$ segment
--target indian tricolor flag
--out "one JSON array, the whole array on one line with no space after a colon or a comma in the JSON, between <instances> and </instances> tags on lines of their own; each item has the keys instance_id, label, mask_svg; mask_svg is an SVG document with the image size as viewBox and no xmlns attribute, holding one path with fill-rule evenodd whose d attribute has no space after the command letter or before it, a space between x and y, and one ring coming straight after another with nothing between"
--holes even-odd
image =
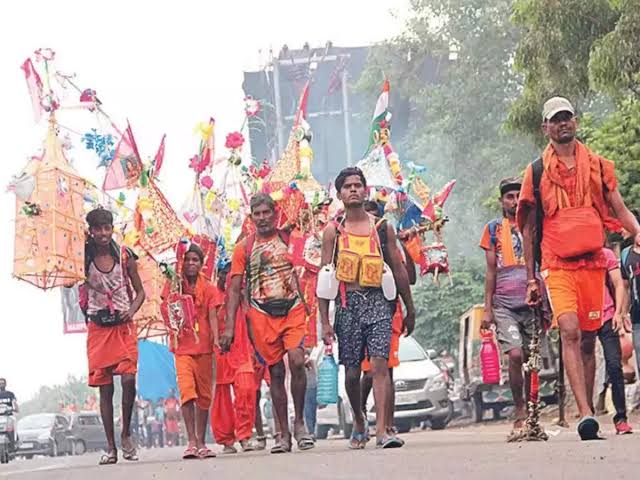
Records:
<instances>
[{"instance_id":1,"label":"indian tricolor flag","mask_svg":"<svg viewBox=\"0 0 640 480\"><path fill-rule=\"evenodd\" d=\"M383 86L382 92L378 98L375 108L373 116L372 121L375 124L379 123L385 116L388 108L389 100L389 94L390 86L389 81L385 79Z\"/></svg>"},{"instance_id":2,"label":"indian tricolor flag","mask_svg":"<svg viewBox=\"0 0 640 480\"><path fill-rule=\"evenodd\" d=\"M390 86L389 81L385 79L382 91L377 101L372 119L372 123L370 137L370 146L375 142L374 137L374 133L379 127L380 122L385 119L388 112Z\"/></svg>"}]
</instances>

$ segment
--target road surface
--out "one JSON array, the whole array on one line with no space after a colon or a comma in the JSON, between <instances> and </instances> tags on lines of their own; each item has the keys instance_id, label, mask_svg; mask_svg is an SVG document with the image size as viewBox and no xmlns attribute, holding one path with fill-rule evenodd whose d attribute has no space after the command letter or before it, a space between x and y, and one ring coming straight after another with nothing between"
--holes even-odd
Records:
<instances>
[{"instance_id":1,"label":"road surface","mask_svg":"<svg viewBox=\"0 0 640 480\"><path fill-rule=\"evenodd\" d=\"M141 450L139 462L129 463L122 460L114 466L96 466L100 454L91 453L76 457L38 458L29 461L20 459L0 467L0 477L21 480L91 480L114 479L146 480L205 479L261 480L292 479L308 480L323 479L350 480L399 479L512 480L530 479L551 480L619 480L640 478L640 433L624 436L615 436L610 422L605 425L604 431L608 438L604 441L580 442L574 430L545 425L551 439L547 442L506 444L505 439L510 425L502 422L447 429L443 431L420 431L404 435L406 447L395 450L376 450L371 443L364 451L348 451L345 440L333 439L319 442L314 450L274 456L264 452L219 456L215 459L183 461L179 459L182 449ZM602 417L602 423L611 421Z\"/></svg>"}]
</instances>

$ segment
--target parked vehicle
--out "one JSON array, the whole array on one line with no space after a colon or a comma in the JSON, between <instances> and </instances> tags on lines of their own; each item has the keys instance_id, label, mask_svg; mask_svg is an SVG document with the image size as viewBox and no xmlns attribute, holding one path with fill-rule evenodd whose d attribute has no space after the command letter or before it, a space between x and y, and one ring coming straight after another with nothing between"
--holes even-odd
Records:
<instances>
[{"instance_id":1,"label":"parked vehicle","mask_svg":"<svg viewBox=\"0 0 640 480\"><path fill-rule=\"evenodd\" d=\"M425 351L413 337L401 337L399 351L400 365L394 369L394 381L396 392L396 406L394 414L394 423L400 432L406 432L423 422L428 421L433 429L444 429L452 418L453 406L449 399L445 374L440 369L429 357ZM317 438L326 438L331 430L349 439L353 428L353 415L344 384L345 369L341 366L339 372L339 398L337 404L318 406L317 419ZM375 405L372 393L367 402L368 419L371 425L375 423ZM314 348L313 356L319 363L324 353L324 344ZM333 345L334 355L338 355L337 345Z\"/></svg>"},{"instance_id":2,"label":"parked vehicle","mask_svg":"<svg viewBox=\"0 0 640 480\"><path fill-rule=\"evenodd\" d=\"M480 331L484 305L480 304L470 308L460 319L459 373L462 381L461 398L470 403L472 419L476 422L483 421L486 411L492 411L494 420L501 418L503 410L513 406L513 399L508 378L508 360L505 355L501 355L501 379L499 384L483 384L480 367L479 352L481 344ZM540 393L541 404L550 404L557 403L557 395L556 388L557 374L556 363L552 358L545 356L543 348L543 363L545 367L539 371Z\"/></svg>"},{"instance_id":3,"label":"parked vehicle","mask_svg":"<svg viewBox=\"0 0 640 480\"><path fill-rule=\"evenodd\" d=\"M13 408L4 404L0 404L0 463L3 464L7 463L15 457L18 441L16 437L16 422L13 413Z\"/></svg>"},{"instance_id":4,"label":"parked vehicle","mask_svg":"<svg viewBox=\"0 0 640 480\"><path fill-rule=\"evenodd\" d=\"M48 455L54 457L66 453L71 453L71 447L68 441L68 434L69 422L62 414L43 413L26 416L20 419L17 426L19 441L19 445L17 455L30 459L35 455Z\"/></svg>"},{"instance_id":5,"label":"parked vehicle","mask_svg":"<svg viewBox=\"0 0 640 480\"><path fill-rule=\"evenodd\" d=\"M69 428L67 434L72 453L76 455L83 455L86 451L99 450L107 450L108 446L100 414L96 412L79 412L71 414L68 418L69 420ZM116 426L116 439L120 439L120 429Z\"/></svg>"},{"instance_id":6,"label":"parked vehicle","mask_svg":"<svg viewBox=\"0 0 640 480\"><path fill-rule=\"evenodd\" d=\"M447 378L444 372L432 361L419 343L412 337L401 337L399 349L399 366L394 369L394 382L396 394L395 400L394 423L400 433L408 432L412 427L428 421L433 430L439 430L444 429L452 418L453 406L449 398ZM375 407L372 394L368 400L369 422L375 422Z\"/></svg>"}]
</instances>

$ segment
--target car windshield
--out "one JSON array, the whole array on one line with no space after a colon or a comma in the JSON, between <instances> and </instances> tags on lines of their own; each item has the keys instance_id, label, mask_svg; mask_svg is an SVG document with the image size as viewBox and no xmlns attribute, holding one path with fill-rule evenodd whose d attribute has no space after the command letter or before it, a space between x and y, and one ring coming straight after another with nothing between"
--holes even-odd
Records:
<instances>
[{"instance_id":1,"label":"car windshield","mask_svg":"<svg viewBox=\"0 0 640 480\"><path fill-rule=\"evenodd\" d=\"M46 414L41 414L39 415L34 415L28 416L24 418L19 421L19 428L24 429L43 429L51 427L53 423L54 419L54 415Z\"/></svg>"},{"instance_id":2,"label":"car windshield","mask_svg":"<svg viewBox=\"0 0 640 480\"><path fill-rule=\"evenodd\" d=\"M405 362L420 361L425 360L428 358L421 346L413 339L409 337L401 337L399 349L399 362Z\"/></svg>"}]
</instances>

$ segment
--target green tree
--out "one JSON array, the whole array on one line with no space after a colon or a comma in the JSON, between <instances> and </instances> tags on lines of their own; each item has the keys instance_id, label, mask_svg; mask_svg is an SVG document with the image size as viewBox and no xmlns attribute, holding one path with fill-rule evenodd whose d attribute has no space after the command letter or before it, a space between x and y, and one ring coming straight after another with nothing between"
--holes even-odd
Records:
<instances>
[{"instance_id":1,"label":"green tree","mask_svg":"<svg viewBox=\"0 0 640 480\"><path fill-rule=\"evenodd\" d=\"M418 321L416 327L415 336L425 348L433 348L437 350L447 349L451 352L457 352L459 343L459 321L462 314L475 304L483 302L484 286L484 267L482 263L477 261L466 261L462 260L452 275L452 284L445 278L441 278L442 286L435 288L430 285L423 285L415 288L413 293Z\"/></svg>"},{"instance_id":2,"label":"green tree","mask_svg":"<svg viewBox=\"0 0 640 480\"><path fill-rule=\"evenodd\" d=\"M572 100L577 108L586 109L595 96L590 84L589 63L594 45L606 35L613 30L620 16L619 11L614 8L613 2L606 0L516 0L513 4L512 23L521 30L522 34L518 44L513 66L524 78L522 90L518 99L513 103L509 116L509 125L517 131L532 135L539 144L544 143L540 128L542 103L548 98L557 94Z\"/></svg>"},{"instance_id":3,"label":"green tree","mask_svg":"<svg viewBox=\"0 0 640 480\"><path fill-rule=\"evenodd\" d=\"M436 189L453 177L459 180L445 210L452 217L446 235L452 261L456 265L460 257L479 254L471 238L478 238L481 227L489 215L483 204L487 197L493 196L495 187L501 178L518 174L537 154L533 143L504 129L510 106L519 94L519 76L511 69L519 32L510 22L511 0L417 0L412 2L412 10L405 31L397 37L374 49L367 68L357 87L373 96L377 94L383 74L391 80L392 89L410 103L410 131L402 143L396 145L402 159L414 161L427 166L426 178L429 185ZM424 83L425 70L432 81Z\"/></svg>"},{"instance_id":4,"label":"green tree","mask_svg":"<svg viewBox=\"0 0 640 480\"><path fill-rule=\"evenodd\" d=\"M496 198L496 187L501 178L518 174L538 154L533 142L504 128L510 106L520 93L521 77L511 68L520 31L510 22L512 1L508 0L418 0L411 2L412 11L404 32L374 50L357 87L374 98L378 93L383 75L390 79L393 93L410 103L409 133L403 141L395 145L403 161L411 160L428 168L424 179L435 190L451 178L456 178L458 182L444 210L452 218L444 233L452 265L453 287L446 280L441 287L425 284L414 289L417 308L416 335L426 347L453 349L458 344L459 316L475 303L482 301L484 271L481 251L477 246L483 224L500 211L485 208L486 198Z\"/></svg>"},{"instance_id":5,"label":"green tree","mask_svg":"<svg viewBox=\"0 0 640 480\"><path fill-rule=\"evenodd\" d=\"M74 404L80 409L89 395L95 395L96 391L87 385L87 379L84 377L77 377L70 375L64 384L60 385L46 386L41 386L39 390L33 398L25 402L20 402L20 415L23 416L35 413L49 413L60 412L62 406Z\"/></svg>"}]
</instances>

